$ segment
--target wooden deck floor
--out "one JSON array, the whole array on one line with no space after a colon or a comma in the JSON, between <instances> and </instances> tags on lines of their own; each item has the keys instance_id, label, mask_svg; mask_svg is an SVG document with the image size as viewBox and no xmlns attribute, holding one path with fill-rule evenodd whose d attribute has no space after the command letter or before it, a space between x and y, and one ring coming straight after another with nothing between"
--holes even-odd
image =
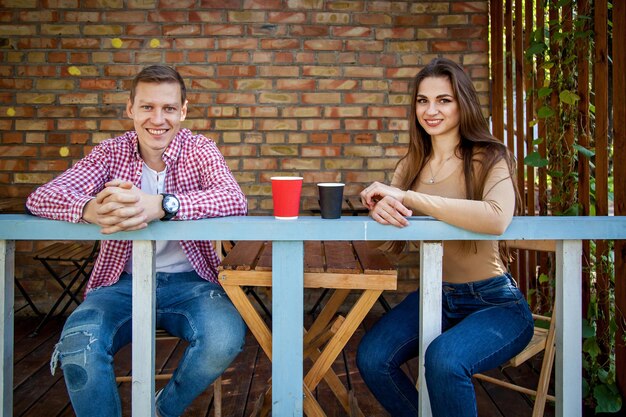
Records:
<instances>
[{"instance_id":1,"label":"wooden deck floor","mask_svg":"<svg viewBox=\"0 0 626 417\"><path fill-rule=\"evenodd\" d=\"M50 355L61 331L63 318L54 319L36 336L29 336L36 323L36 319L17 317L15 326L14 411L14 416L45 417L74 416L63 379L63 373L59 369L52 377L49 366ZM266 388L272 365L249 333L243 352L223 375L223 415L227 417L250 416L256 400ZM355 364L355 353L356 347L365 330L383 311L374 309L333 366L345 385L349 381L355 392L359 404L366 417L388 416L368 391L360 377ZM479 413L483 417L517 417L530 416L532 404L525 396L492 385L475 382ZM156 366L163 371L173 369L184 348L184 343L177 341L160 341L157 345ZM338 417L347 415L322 381L315 393L329 417ZM202 394L184 414L190 417L213 416L213 402L212 387ZM506 375L496 371L491 375L502 376L516 380L526 380L530 383L536 382L539 362L506 371ZM116 355L116 374L121 375L130 373L130 345ZM119 386L125 416L130 416L130 383L124 383ZM548 403L545 416L554 416L554 406ZM413 373L416 365L412 363L408 371Z\"/></svg>"}]
</instances>

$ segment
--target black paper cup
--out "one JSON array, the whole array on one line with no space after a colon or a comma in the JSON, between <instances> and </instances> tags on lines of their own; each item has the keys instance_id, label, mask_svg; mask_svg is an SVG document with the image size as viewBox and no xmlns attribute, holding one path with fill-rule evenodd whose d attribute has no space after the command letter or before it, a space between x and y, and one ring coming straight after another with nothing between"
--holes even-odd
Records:
<instances>
[{"instance_id":1,"label":"black paper cup","mask_svg":"<svg viewBox=\"0 0 626 417\"><path fill-rule=\"evenodd\" d=\"M319 202L321 210L321 217L325 219L337 219L341 217L344 185L343 183L318 183L319 198Z\"/></svg>"}]
</instances>

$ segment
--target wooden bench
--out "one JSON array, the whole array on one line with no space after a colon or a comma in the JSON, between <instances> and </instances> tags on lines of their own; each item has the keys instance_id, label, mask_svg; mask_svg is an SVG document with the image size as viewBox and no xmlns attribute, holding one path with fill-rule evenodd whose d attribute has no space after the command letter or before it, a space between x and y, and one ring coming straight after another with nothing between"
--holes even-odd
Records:
<instances>
[{"instance_id":1,"label":"wooden bench","mask_svg":"<svg viewBox=\"0 0 626 417\"><path fill-rule=\"evenodd\" d=\"M306 241L304 245L304 287L331 289L332 294L311 326L305 330L304 343L304 358L312 360L312 366L304 377L303 388L304 393L303 408L306 416L326 416L312 393L323 378L349 415L364 417L354 397L342 383L331 367L336 358L384 290L395 290L397 285L396 269L381 252L362 241L347 242L343 241ZM272 242L252 241L243 241L236 244L223 261L219 277L222 285L267 356L272 360L272 338L270 329L246 296L244 288L249 286L272 287ZM343 306L350 293L358 290L362 292L345 317L338 315L337 311ZM259 416L269 413L271 393L269 389L259 400L256 410Z\"/></svg>"}]
</instances>

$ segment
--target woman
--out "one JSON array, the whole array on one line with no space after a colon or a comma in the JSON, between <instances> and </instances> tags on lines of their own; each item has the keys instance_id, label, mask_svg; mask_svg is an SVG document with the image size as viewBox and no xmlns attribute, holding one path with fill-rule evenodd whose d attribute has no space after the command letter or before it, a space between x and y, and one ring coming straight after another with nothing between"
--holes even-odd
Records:
<instances>
[{"instance_id":1,"label":"woman","mask_svg":"<svg viewBox=\"0 0 626 417\"><path fill-rule=\"evenodd\" d=\"M373 219L382 224L404 227L409 223L405 216L426 215L470 231L497 235L503 233L511 221L519 196L514 177L514 158L503 144L490 134L471 80L459 65L447 59L437 58L416 75L410 122L410 142L408 152L399 162L390 185L375 182L362 191L361 199ZM498 241L444 241L443 266L442 334L431 343L425 355L425 373L433 415L442 417L477 416L475 395L471 378L473 374L497 367L519 353L531 339L533 332L532 316L526 301L508 272L500 252ZM399 366L418 355L418 332L419 294L414 291L382 318L362 339L357 356L358 367L367 385L382 405L395 417L418 415L418 391Z\"/></svg>"}]
</instances>

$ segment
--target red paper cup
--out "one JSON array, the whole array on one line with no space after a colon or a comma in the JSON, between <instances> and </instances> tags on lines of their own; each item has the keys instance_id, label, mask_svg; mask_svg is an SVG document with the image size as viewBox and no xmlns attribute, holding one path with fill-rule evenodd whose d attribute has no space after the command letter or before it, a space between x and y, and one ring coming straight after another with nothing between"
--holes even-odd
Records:
<instances>
[{"instance_id":1,"label":"red paper cup","mask_svg":"<svg viewBox=\"0 0 626 417\"><path fill-rule=\"evenodd\" d=\"M271 177L274 212L275 218L284 220L297 219L299 214L301 190L302 188L303 177L283 176L285 177Z\"/></svg>"}]
</instances>

